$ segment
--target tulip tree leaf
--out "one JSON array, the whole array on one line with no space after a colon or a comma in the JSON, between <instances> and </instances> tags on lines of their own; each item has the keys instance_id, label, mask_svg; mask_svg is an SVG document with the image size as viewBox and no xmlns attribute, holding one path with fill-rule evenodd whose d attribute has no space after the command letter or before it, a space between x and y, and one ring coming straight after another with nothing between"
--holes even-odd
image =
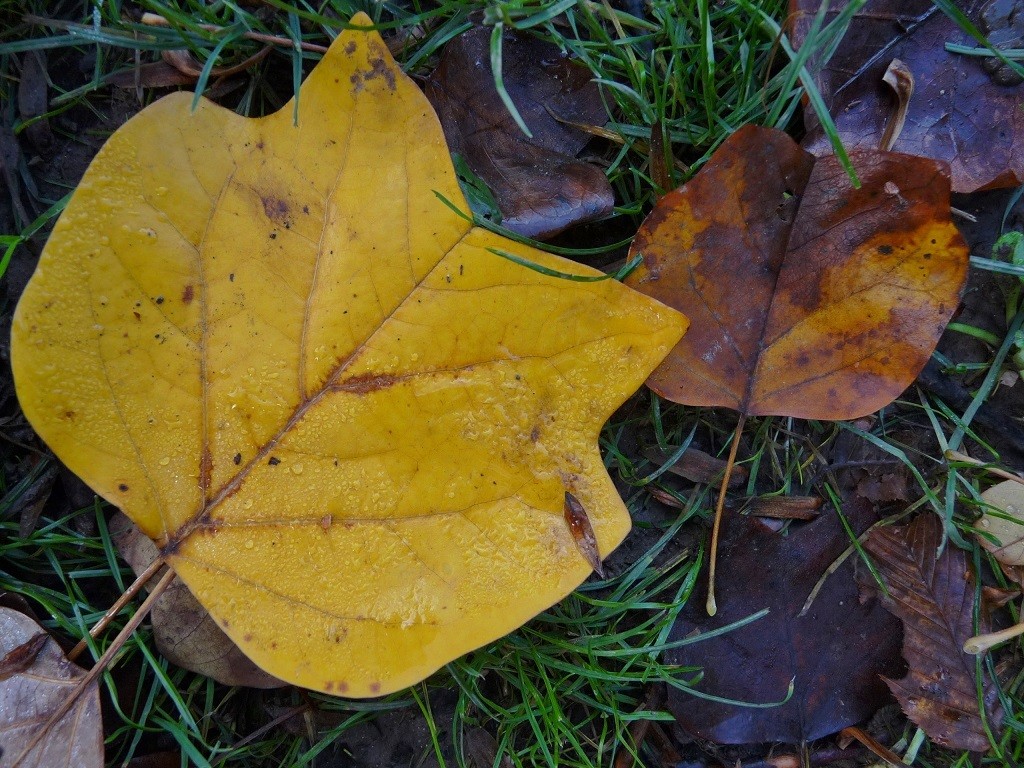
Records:
<instances>
[{"instance_id":1,"label":"tulip tree leaf","mask_svg":"<svg viewBox=\"0 0 1024 768\"><path fill-rule=\"evenodd\" d=\"M856 189L834 156L815 159L780 131L746 125L725 141L695 178L660 200L635 237L630 255L643 254L643 264L629 275L627 283L685 313L695 325L648 382L662 396L683 404L728 407L749 415L779 415L832 420L856 418L886 406L910 384L927 361L957 304L967 276L968 250L950 218L948 172L933 160L894 153L857 150L850 155L862 184Z\"/></svg>"},{"instance_id":2,"label":"tulip tree leaf","mask_svg":"<svg viewBox=\"0 0 1024 768\"><path fill-rule=\"evenodd\" d=\"M400 72L377 33L354 30L342 33L302 87L295 123L292 103L264 119L245 119L201 99L193 114L190 94L172 94L144 110L108 139L58 223L16 314L11 354L19 397L31 423L64 462L157 542L162 555L235 643L269 674L305 687L352 696L374 696L414 683L457 656L509 631L572 591L591 571L563 516L565 493L570 491L587 513L602 558L623 539L630 521L599 456L596 438L605 420L640 384L682 334L686 322L679 314L611 280L581 284L544 275L491 253L501 249L560 272L594 272L473 227L444 205L441 196L466 210L436 116L416 86Z\"/></svg>"}]
</instances>

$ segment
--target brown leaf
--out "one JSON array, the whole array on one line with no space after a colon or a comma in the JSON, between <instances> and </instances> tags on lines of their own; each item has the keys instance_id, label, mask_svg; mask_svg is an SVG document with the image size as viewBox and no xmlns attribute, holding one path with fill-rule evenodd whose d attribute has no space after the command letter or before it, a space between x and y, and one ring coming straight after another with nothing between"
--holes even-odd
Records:
<instances>
[{"instance_id":1,"label":"brown leaf","mask_svg":"<svg viewBox=\"0 0 1024 768\"><path fill-rule=\"evenodd\" d=\"M870 0L854 17L844 39L823 69L812 54L809 67L847 148L877 148L895 109L895 100L882 78L893 58L900 59L915 78L915 90L895 150L950 162L953 191L963 192L1017 185L1024 179L1024 115L1021 90L1017 83L1005 81L1009 71L996 60L947 52L947 42L975 47L979 44L929 0ZM1012 11L1016 4L969 0L957 4L999 47L1024 48L1024 15ZM796 46L802 43L819 4L816 0L796 0L792 36ZM830 154L833 149L811 109L804 112L808 133L803 145L817 155ZM830 4L826 23L849 4L842 0Z\"/></svg>"},{"instance_id":2,"label":"brown leaf","mask_svg":"<svg viewBox=\"0 0 1024 768\"><path fill-rule=\"evenodd\" d=\"M574 158L589 140L589 136L559 120L603 126L608 116L590 72L564 56L557 47L523 34L506 31L503 43L503 82L514 104L533 135L531 140L520 130L497 93L490 64L489 29L476 27L464 33L446 45L439 65L424 85L425 92L437 111L452 152L463 155L471 168L491 188L503 216L503 226L529 237L549 237L571 226L610 214L615 200L609 183L601 169Z\"/></svg>"},{"instance_id":3,"label":"brown leaf","mask_svg":"<svg viewBox=\"0 0 1024 768\"><path fill-rule=\"evenodd\" d=\"M603 578L605 574L602 564L595 533L586 510L576 497L566 490L564 506L564 517L576 545L582 555L598 575Z\"/></svg>"},{"instance_id":4,"label":"brown leaf","mask_svg":"<svg viewBox=\"0 0 1024 768\"><path fill-rule=\"evenodd\" d=\"M718 577L719 613L709 618L697 600L689 601L669 636L674 641L718 628L768 607L770 612L765 617L729 633L667 652L668 663L703 668L702 692L753 703L782 700L792 679L795 686L791 700L775 708L748 708L704 700L672 688L669 693L669 708L686 730L701 738L732 744L777 741L795 743L822 737L870 717L888 696L878 675L898 672L899 624L871 597L863 601L853 576L856 558L848 559L828 577L806 616L799 616L805 598L848 543L836 513L830 509L817 519L783 535L771 532L753 518L733 515L727 522L721 546ZM864 530L874 519L870 506L859 499L846 504L843 510L855 531Z\"/></svg>"},{"instance_id":5,"label":"brown leaf","mask_svg":"<svg viewBox=\"0 0 1024 768\"><path fill-rule=\"evenodd\" d=\"M764 496L751 498L748 503L746 510L747 514L754 516L781 519L812 520L818 517L823 501L821 497L815 496Z\"/></svg>"},{"instance_id":6,"label":"brown leaf","mask_svg":"<svg viewBox=\"0 0 1024 768\"><path fill-rule=\"evenodd\" d=\"M181 72L178 68L162 60L157 62L150 62L134 68L111 73L104 78L104 84L125 88L154 88L171 87L194 84L197 79Z\"/></svg>"},{"instance_id":7,"label":"brown leaf","mask_svg":"<svg viewBox=\"0 0 1024 768\"><path fill-rule=\"evenodd\" d=\"M901 393L924 365L955 308L967 275L968 251L949 216L949 183L941 167L930 160L883 152L854 152L852 158L863 186L856 190L834 156L815 160L779 131L746 125L729 138L693 180L660 200L641 228L630 250L645 260L625 282L686 314L693 324L687 334L647 382L659 395L684 404L728 407L749 414L850 420L879 409Z\"/></svg>"},{"instance_id":8,"label":"brown leaf","mask_svg":"<svg viewBox=\"0 0 1024 768\"><path fill-rule=\"evenodd\" d=\"M726 468L727 462L703 451L691 447L686 450L678 460L665 471L695 482L708 484L721 480ZM750 472L744 465L735 465L729 479L729 488L741 487L746 481ZM645 451L645 456L655 464L662 465L671 457L654 446Z\"/></svg>"},{"instance_id":9,"label":"brown leaf","mask_svg":"<svg viewBox=\"0 0 1024 768\"><path fill-rule=\"evenodd\" d=\"M285 683L265 672L248 659L221 629L179 579L169 587L153 606L150 616L157 647L161 654L174 664L209 677L223 684L256 688L281 688ZM112 538L119 552L137 574L145 570L158 555L158 547L121 513L116 513L109 525Z\"/></svg>"},{"instance_id":10,"label":"brown leaf","mask_svg":"<svg viewBox=\"0 0 1024 768\"><path fill-rule=\"evenodd\" d=\"M985 751L989 746L978 707L974 658L962 651L963 642L974 635L973 622L974 587L966 578L968 567L964 552L947 543L940 556L937 551L943 540L942 524L935 515L923 514L908 526L882 528L873 532L865 545L886 583L890 595L881 597L885 607L904 622L903 654L910 666L907 676L899 680L886 680L907 716L939 744L954 749ZM986 684L985 695L989 727L997 734L1000 718L996 711L994 690Z\"/></svg>"},{"instance_id":11,"label":"brown leaf","mask_svg":"<svg viewBox=\"0 0 1024 768\"><path fill-rule=\"evenodd\" d=\"M0 608L0 655L6 664L13 654L25 661L30 656L29 664L19 671L14 671L8 678L0 680L0 768L9 768L25 749L41 724L46 722L85 673L66 659L58 644L27 616L9 608ZM102 767L104 752L98 686L94 681L85 691L66 715L56 723L45 739L33 748L19 763L19 768L51 768L55 766L74 766L78 768ZM41 648L34 647L40 637L44 638Z\"/></svg>"}]
</instances>

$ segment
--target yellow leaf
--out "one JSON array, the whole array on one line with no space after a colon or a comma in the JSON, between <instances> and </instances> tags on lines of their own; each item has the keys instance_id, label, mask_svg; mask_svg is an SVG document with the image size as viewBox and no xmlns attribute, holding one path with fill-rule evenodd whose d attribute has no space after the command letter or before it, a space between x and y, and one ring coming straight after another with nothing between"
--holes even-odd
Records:
<instances>
[{"instance_id":1,"label":"yellow leaf","mask_svg":"<svg viewBox=\"0 0 1024 768\"><path fill-rule=\"evenodd\" d=\"M292 103L265 119L245 119L203 100L192 114L188 93L165 97L128 122L104 146L63 214L17 309L11 352L19 398L34 427L66 464L156 540L164 557L235 642L268 673L305 687L352 696L374 696L414 683L457 656L504 634L570 592L591 572L563 516L566 490L578 500L590 520L603 558L625 537L630 521L597 451L598 430L680 337L687 323L679 314L613 281L583 283L548 277L490 253L499 248L559 271L594 272L471 227L439 201L436 192L466 209L436 117L415 85L400 72L376 33L343 32L303 86L295 126Z\"/></svg>"}]
</instances>

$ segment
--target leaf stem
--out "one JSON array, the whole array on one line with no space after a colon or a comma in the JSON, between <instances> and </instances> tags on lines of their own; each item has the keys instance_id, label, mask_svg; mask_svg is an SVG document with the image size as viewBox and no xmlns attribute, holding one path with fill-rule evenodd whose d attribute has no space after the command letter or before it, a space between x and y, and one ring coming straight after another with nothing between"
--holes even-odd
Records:
<instances>
[{"instance_id":1,"label":"leaf stem","mask_svg":"<svg viewBox=\"0 0 1024 768\"><path fill-rule=\"evenodd\" d=\"M712 531L711 543L709 553L709 571L708 592L706 604L706 610L709 616L714 616L717 612L717 604L715 598L715 581L718 545L722 518L727 489L735 463L740 439L745 423L746 415L741 413L738 420L722 480L718 497Z\"/></svg>"},{"instance_id":2,"label":"leaf stem","mask_svg":"<svg viewBox=\"0 0 1024 768\"><path fill-rule=\"evenodd\" d=\"M50 731L71 709L88 686L98 678L106 669L115 655L122 649L125 643L146 617L157 600L176 577L175 571L169 569L155 586L126 625L114 639L109 647L93 666L77 683L75 687L37 732L27 745L11 764L10 768L18 768ZM154 562L164 565L162 558Z\"/></svg>"},{"instance_id":3,"label":"leaf stem","mask_svg":"<svg viewBox=\"0 0 1024 768\"><path fill-rule=\"evenodd\" d=\"M95 639L110 623L117 615L139 592L165 564L162 558L158 557L148 566L122 594L114 604L108 609L104 615L92 628L89 632L89 637ZM88 641L84 637L66 656L69 661L75 661L88 646Z\"/></svg>"}]
</instances>

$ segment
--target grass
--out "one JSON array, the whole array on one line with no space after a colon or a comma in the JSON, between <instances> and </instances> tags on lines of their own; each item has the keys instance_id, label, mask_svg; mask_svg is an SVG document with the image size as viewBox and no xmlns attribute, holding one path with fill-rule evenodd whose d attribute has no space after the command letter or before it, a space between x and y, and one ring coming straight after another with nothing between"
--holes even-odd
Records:
<instances>
[{"instance_id":1,"label":"grass","mask_svg":"<svg viewBox=\"0 0 1024 768\"><path fill-rule=\"evenodd\" d=\"M699 681L699 670L673 668L662 661L672 623L693 589L702 554L672 546L680 531L708 515L711 490L682 491L662 468L636 455L636 440L677 457L693 440L721 454L736 422L727 413L677 406L643 394L601 436L609 469L621 480L631 512L641 518L654 492L679 508L647 526L650 545L646 553L613 579L590 582L520 630L452 663L427 682L378 701L360 702L301 692L234 689L172 666L160 657L147 630L136 632L104 679L108 764L121 765L152 749L177 750L183 766L308 766L326 764L348 733L373 719L416 712L431 736L409 763L481 764L467 749L482 730L490 739L485 750L494 765L608 766L627 756L652 767L662 762L650 742L636 743L637 724L672 719L647 698L655 683L687 688ZM806 69L807 55L834 47L858 2L833 20L816 19L807 45L796 54L782 32L789 5L781 0L729 3L652 1L643 17L603 0L538 0L534 2L290 2L270 0L261 4L144 2L140 6L166 23L147 25L127 3L0 1L0 113L16 135L30 129L16 112L17 56L34 51L89 60L83 75L53 79L49 116L107 108L108 78L168 50L187 49L202 68L196 91L217 90L216 68L248 63L238 87L219 97L242 114L262 115L283 105L350 14L364 10L390 39L404 68L415 76L428 73L443 45L478 20L498 29L525 30L553 42L583 62L603 88L612 120L603 158L619 204L614 214L636 226L660 193L658 166L674 187L692 176L733 129L750 122L794 130L805 97L833 137L835 133ZM803 422L779 417L750 419L745 460L751 472L746 492L814 493L825 485L817 469L839 440L854 436L903 465L919 487L908 512L927 507L944 519L950 540L1001 575L968 532L981 511L980 490L990 481L983 467L943 460L945 450L958 450L966 440L995 465L1001 457L970 431L973 416L994 390L1024 319L1018 291L1009 292L1006 307L1008 331L1000 337L985 329L959 328L990 344L990 356L969 366L978 378L973 403L959 414L926 392L910 393L868 425ZM52 461L9 439L0 445L4 469L0 481L0 590L24 597L48 629L68 641L82 638L131 579L106 530L107 511L97 504L53 519L46 514L27 536L18 531L20 506ZM0 238L0 274L18 248L30 247L64 206L66 189L33 184L35 171L24 162L17 168L29 207ZM1006 715L1003 734L982 761L986 765L1019 764L1024 757L1023 674L1002 674L989 657L979 663L984 677L996 682ZM972 757L942 750L905 721L893 741L907 763L924 768L974 764ZM996 258L972 258L974 268L1024 277L1024 267ZM124 614L89 650L97 657L125 620ZM477 186L466 193L486 208L488 191ZM491 59L500 60L500 35L494 34ZM8 438L19 424L9 404ZM270 53L255 60L269 40Z\"/></svg>"}]
</instances>

